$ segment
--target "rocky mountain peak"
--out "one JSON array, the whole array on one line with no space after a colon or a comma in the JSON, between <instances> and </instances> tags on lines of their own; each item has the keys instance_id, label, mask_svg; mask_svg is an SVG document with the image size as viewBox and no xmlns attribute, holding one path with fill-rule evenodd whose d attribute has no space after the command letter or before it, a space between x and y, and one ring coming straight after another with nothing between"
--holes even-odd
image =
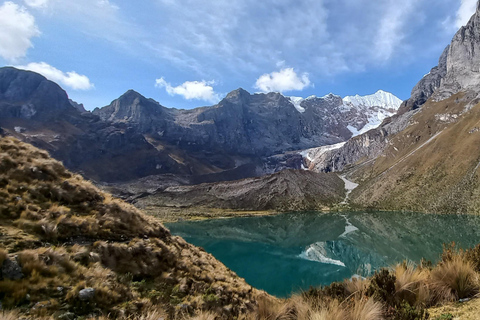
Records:
<instances>
[{"instance_id":1,"label":"rocky mountain peak","mask_svg":"<svg viewBox=\"0 0 480 320\"><path fill-rule=\"evenodd\" d=\"M56 113L60 110L65 111L74 111L74 107L70 104L66 92L55 83L36 73L29 71L21 70L11 67L0 68L0 117L41 118L48 118Z\"/></svg>"},{"instance_id":2,"label":"rocky mountain peak","mask_svg":"<svg viewBox=\"0 0 480 320\"><path fill-rule=\"evenodd\" d=\"M234 99L245 96L250 96L250 93L242 88L238 88L238 89L232 91L228 93L225 99Z\"/></svg>"},{"instance_id":3,"label":"rocky mountain peak","mask_svg":"<svg viewBox=\"0 0 480 320\"><path fill-rule=\"evenodd\" d=\"M151 118L162 116L166 111L166 109L153 99L148 99L139 93L133 90L128 90L124 94L107 106L100 109L96 108L93 113L99 116L102 120L111 122L122 121L141 123L151 122Z\"/></svg>"},{"instance_id":4,"label":"rocky mountain peak","mask_svg":"<svg viewBox=\"0 0 480 320\"><path fill-rule=\"evenodd\" d=\"M480 23L480 3L477 3L476 13L472 17L467 24L459 29L453 38L450 45L447 46L440 57L438 66L435 67L419 81L412 91L411 98L404 102L398 113L402 114L410 110L416 109L422 105L432 96L437 102L443 100L461 91L472 92L476 95L480 94Z\"/></svg>"}]
</instances>

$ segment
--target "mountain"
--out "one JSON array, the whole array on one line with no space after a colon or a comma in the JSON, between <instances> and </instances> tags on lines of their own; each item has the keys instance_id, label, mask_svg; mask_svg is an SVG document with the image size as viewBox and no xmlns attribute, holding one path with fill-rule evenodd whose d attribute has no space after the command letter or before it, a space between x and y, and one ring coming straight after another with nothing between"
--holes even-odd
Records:
<instances>
[{"instance_id":1,"label":"mountain","mask_svg":"<svg viewBox=\"0 0 480 320\"><path fill-rule=\"evenodd\" d=\"M350 199L355 206L442 213L480 213L480 184L478 171L480 160L480 88L479 63L480 55L477 49L480 44L480 8L477 4L477 10L465 27L460 28L439 59L439 65L421 79L412 91L412 97L404 102L398 114L388 119L378 128L353 138L344 144L318 153L317 157L304 160L311 169L317 171L343 171L360 185L350 194Z\"/></svg>"},{"instance_id":2,"label":"mountain","mask_svg":"<svg viewBox=\"0 0 480 320\"><path fill-rule=\"evenodd\" d=\"M94 109L93 113L105 121L113 123L129 123L144 134L149 134L152 138L172 144L189 151L202 152L207 149L218 152L249 156L270 156L284 152L344 141L352 135L350 128L361 130L367 125L375 125L374 117L381 118L394 113L402 102L391 94L380 91L371 97L356 97L355 103L349 102L345 104L341 98L332 94L319 98L313 96L306 99L286 97L278 93L258 94L251 94L241 88L230 93L215 106L187 110L167 109L151 99L147 99L133 91L129 91L106 107Z\"/></svg>"},{"instance_id":3,"label":"mountain","mask_svg":"<svg viewBox=\"0 0 480 320\"><path fill-rule=\"evenodd\" d=\"M273 173L288 168L301 169L301 157L293 151L347 140L354 132L372 124L371 119L378 118L398 107L396 99L388 99L389 94L379 92L385 99L377 99L379 106L366 103L345 103L339 96L331 95L322 98L312 97L293 103L292 99L277 93L251 94L241 89L231 92L215 106L184 110L164 107L152 99L148 99L133 90L128 91L109 105L95 110L91 113L84 110L83 106L69 99L67 94L58 85L35 73L9 67L0 69L0 125L6 133L45 149L71 169L99 182L107 183L134 182L149 176L151 181L174 175L176 180L190 184L239 179ZM302 112L297 111L298 105L302 106ZM393 102L392 107L384 102Z\"/></svg>"}]
</instances>

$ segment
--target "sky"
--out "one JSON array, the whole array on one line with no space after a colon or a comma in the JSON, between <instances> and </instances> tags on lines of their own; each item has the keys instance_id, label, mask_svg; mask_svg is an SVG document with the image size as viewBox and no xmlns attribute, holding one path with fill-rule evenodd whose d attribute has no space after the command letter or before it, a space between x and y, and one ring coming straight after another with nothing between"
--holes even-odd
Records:
<instances>
[{"instance_id":1,"label":"sky","mask_svg":"<svg viewBox=\"0 0 480 320\"><path fill-rule=\"evenodd\" d=\"M84 104L88 110L107 105L128 90L133 89L165 106L186 109L215 104L231 91L240 87L252 93L276 91L288 96L306 97L312 95L322 96L331 92L340 96L373 94L379 89L391 92L402 99L407 99L414 85L437 64L441 53L461 26L466 24L476 8L476 0L228 0L138 0L0 0L0 66L12 66L37 72L58 83L73 100Z\"/></svg>"}]
</instances>

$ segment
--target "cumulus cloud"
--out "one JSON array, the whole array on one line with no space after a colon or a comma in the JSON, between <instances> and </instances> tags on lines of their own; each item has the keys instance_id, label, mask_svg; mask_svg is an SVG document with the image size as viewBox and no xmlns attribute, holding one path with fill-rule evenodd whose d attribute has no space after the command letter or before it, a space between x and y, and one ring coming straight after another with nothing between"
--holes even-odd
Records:
<instances>
[{"instance_id":1,"label":"cumulus cloud","mask_svg":"<svg viewBox=\"0 0 480 320\"><path fill-rule=\"evenodd\" d=\"M66 87L70 88L74 90L88 90L94 88L94 84L92 84L87 76L79 74L73 71L68 72L64 72L44 62L38 63L30 63L24 66L19 66L16 68L33 71L43 75L48 79Z\"/></svg>"},{"instance_id":2,"label":"cumulus cloud","mask_svg":"<svg viewBox=\"0 0 480 320\"><path fill-rule=\"evenodd\" d=\"M0 5L0 56L9 61L15 61L25 56L29 48L33 47L31 40L34 37L40 34L35 22L35 18L24 8L12 2L8 1Z\"/></svg>"},{"instance_id":3,"label":"cumulus cloud","mask_svg":"<svg viewBox=\"0 0 480 320\"><path fill-rule=\"evenodd\" d=\"M183 96L186 100L202 100L207 101L213 103L217 103L220 99L219 94L215 92L212 86L214 83L214 81L187 81L182 84L178 86L174 87L169 83L162 77L162 78L156 80L155 86L159 88L165 88L168 94L172 96L177 95Z\"/></svg>"},{"instance_id":4,"label":"cumulus cloud","mask_svg":"<svg viewBox=\"0 0 480 320\"><path fill-rule=\"evenodd\" d=\"M457 11L455 25L457 29L465 25L469 20L476 10L477 0L461 0L461 4L459 10Z\"/></svg>"},{"instance_id":5,"label":"cumulus cloud","mask_svg":"<svg viewBox=\"0 0 480 320\"><path fill-rule=\"evenodd\" d=\"M51 0L25 0L26 5L27 5L34 8L43 8L47 7L47 6L50 1Z\"/></svg>"},{"instance_id":6,"label":"cumulus cloud","mask_svg":"<svg viewBox=\"0 0 480 320\"><path fill-rule=\"evenodd\" d=\"M255 86L255 88L263 92L277 92L296 91L300 91L310 86L311 82L310 82L308 73L303 73L299 75L295 72L293 68L286 68L277 72L273 72L269 74L264 74L257 79Z\"/></svg>"}]
</instances>

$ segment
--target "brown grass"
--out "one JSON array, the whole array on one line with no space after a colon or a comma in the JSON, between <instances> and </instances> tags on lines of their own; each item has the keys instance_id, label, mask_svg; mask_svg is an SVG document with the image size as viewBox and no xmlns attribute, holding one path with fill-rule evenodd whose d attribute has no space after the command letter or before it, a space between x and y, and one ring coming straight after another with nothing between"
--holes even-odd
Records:
<instances>
[{"instance_id":1,"label":"brown grass","mask_svg":"<svg viewBox=\"0 0 480 320\"><path fill-rule=\"evenodd\" d=\"M383 314L383 306L381 302L376 301L372 298L363 298L361 299L355 299L353 307L351 309L349 317L352 320L380 320L384 319Z\"/></svg>"},{"instance_id":2,"label":"brown grass","mask_svg":"<svg viewBox=\"0 0 480 320\"><path fill-rule=\"evenodd\" d=\"M452 260L443 262L433 269L430 276L430 287L432 292L432 296L435 302L446 302L455 301L459 299L471 297L479 292L480 287L478 275L474 269L472 263L461 256L457 254Z\"/></svg>"},{"instance_id":3,"label":"brown grass","mask_svg":"<svg viewBox=\"0 0 480 320\"><path fill-rule=\"evenodd\" d=\"M310 320L346 320L348 315L348 313L342 305L336 300L330 302L326 305L320 309L318 310L313 311L310 316Z\"/></svg>"},{"instance_id":4,"label":"brown grass","mask_svg":"<svg viewBox=\"0 0 480 320\"><path fill-rule=\"evenodd\" d=\"M362 296L368 288L371 282L367 279L357 278L353 278L345 281L344 283L346 291L349 296L354 296L352 295L358 296Z\"/></svg>"},{"instance_id":5,"label":"brown grass","mask_svg":"<svg viewBox=\"0 0 480 320\"><path fill-rule=\"evenodd\" d=\"M395 286L395 293L397 301L406 301L412 306L426 305L430 298L430 290L428 285L429 269L416 268L412 263L403 263L397 265L394 269L396 279Z\"/></svg>"}]
</instances>

